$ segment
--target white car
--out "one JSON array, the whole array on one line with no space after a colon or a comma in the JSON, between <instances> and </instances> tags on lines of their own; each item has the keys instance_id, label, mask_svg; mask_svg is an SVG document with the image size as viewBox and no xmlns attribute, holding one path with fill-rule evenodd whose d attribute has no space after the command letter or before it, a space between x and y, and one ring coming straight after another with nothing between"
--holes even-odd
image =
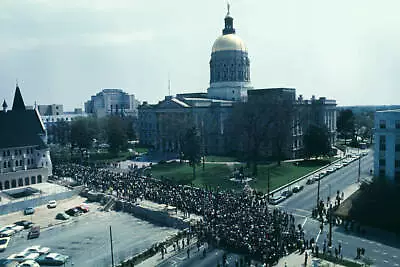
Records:
<instances>
[{"instance_id":1,"label":"white car","mask_svg":"<svg viewBox=\"0 0 400 267\"><path fill-rule=\"evenodd\" d=\"M23 262L18 265L17 267L40 267L40 265L36 262L33 260L27 260Z\"/></svg>"},{"instance_id":2,"label":"white car","mask_svg":"<svg viewBox=\"0 0 400 267\"><path fill-rule=\"evenodd\" d=\"M48 247L42 247L38 245L34 245L36 246L32 246L27 248L22 252L27 253L39 253L40 255L45 254L46 254L50 253L51 249Z\"/></svg>"},{"instance_id":3,"label":"white car","mask_svg":"<svg viewBox=\"0 0 400 267\"><path fill-rule=\"evenodd\" d=\"M14 232L19 232L25 229L24 226L14 225L12 228L12 230L16 231Z\"/></svg>"},{"instance_id":4,"label":"white car","mask_svg":"<svg viewBox=\"0 0 400 267\"><path fill-rule=\"evenodd\" d=\"M15 230L9 229L5 229L1 231L0 232L0 236L3 237L9 237L15 234Z\"/></svg>"},{"instance_id":5,"label":"white car","mask_svg":"<svg viewBox=\"0 0 400 267\"><path fill-rule=\"evenodd\" d=\"M57 204L55 200L50 200L47 205L47 208L50 208L48 209L52 208L56 208L57 206Z\"/></svg>"},{"instance_id":6,"label":"white car","mask_svg":"<svg viewBox=\"0 0 400 267\"><path fill-rule=\"evenodd\" d=\"M336 169L333 167L328 167L330 168L326 169L326 171L329 175L329 173L333 173Z\"/></svg>"},{"instance_id":7,"label":"white car","mask_svg":"<svg viewBox=\"0 0 400 267\"><path fill-rule=\"evenodd\" d=\"M273 205L277 205L278 204L286 199L286 197L282 196L274 196L276 197L271 197L269 201L269 203Z\"/></svg>"},{"instance_id":8,"label":"white car","mask_svg":"<svg viewBox=\"0 0 400 267\"><path fill-rule=\"evenodd\" d=\"M4 238L0 238L0 251L4 251L7 247L11 238L9 237L2 237Z\"/></svg>"},{"instance_id":9,"label":"white car","mask_svg":"<svg viewBox=\"0 0 400 267\"><path fill-rule=\"evenodd\" d=\"M10 255L7 259L9 260L21 262L28 260L34 260L40 256L39 253L32 253L26 252L28 253L22 252L21 253L15 254Z\"/></svg>"}]
</instances>

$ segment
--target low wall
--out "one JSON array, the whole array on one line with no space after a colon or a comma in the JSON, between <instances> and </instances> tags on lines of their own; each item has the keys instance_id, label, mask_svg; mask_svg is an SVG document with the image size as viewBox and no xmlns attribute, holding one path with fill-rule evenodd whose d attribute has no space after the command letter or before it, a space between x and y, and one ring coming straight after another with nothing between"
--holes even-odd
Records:
<instances>
[{"instance_id":1,"label":"low wall","mask_svg":"<svg viewBox=\"0 0 400 267\"><path fill-rule=\"evenodd\" d=\"M26 208L30 207L34 207L46 204L48 201L53 200L60 200L69 198L75 195L79 194L82 189L81 186L70 191L58 193L57 194L45 195L36 198L32 198L27 200L23 200L15 202L11 202L3 205L0 205L0 215L4 215L10 213L16 212L18 211L22 211Z\"/></svg>"},{"instance_id":2,"label":"low wall","mask_svg":"<svg viewBox=\"0 0 400 267\"><path fill-rule=\"evenodd\" d=\"M179 218L170 216L168 212L152 210L148 209L126 201L121 200L117 200L114 207L116 211L121 211L129 213L136 217L150 222L154 224L165 226L178 229L184 229L189 227L189 222L183 220Z\"/></svg>"}]
</instances>

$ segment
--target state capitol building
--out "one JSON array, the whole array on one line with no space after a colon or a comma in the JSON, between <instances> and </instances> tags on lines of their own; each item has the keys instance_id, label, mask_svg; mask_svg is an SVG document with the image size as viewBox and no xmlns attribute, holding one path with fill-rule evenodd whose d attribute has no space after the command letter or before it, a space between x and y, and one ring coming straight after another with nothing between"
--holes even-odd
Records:
<instances>
[{"instance_id":1,"label":"state capitol building","mask_svg":"<svg viewBox=\"0 0 400 267\"><path fill-rule=\"evenodd\" d=\"M309 124L326 125L330 136L330 144L334 144L336 140L336 101L327 99L323 97L306 100L300 95L296 98L296 90L292 88L278 88L254 89L251 84L250 60L247 48L243 41L237 34L228 7L228 12L224 19L225 25L221 35L215 41L212 47L210 64L210 83L206 93L187 93L168 96L157 104L152 105L145 102L139 106L139 128L140 142L162 152L180 152L180 138L185 130L189 127L195 126L201 138L203 152L205 155L212 154L227 154L233 151L240 151L240 146L233 141L227 129L229 118L235 106L240 103L256 101L262 99L268 99L270 103L276 99L276 101L283 98L289 100L294 109L299 109L308 114L299 124L292 127L284 134L286 137L285 158L293 158L301 156L303 135ZM294 125L295 114L286 123Z\"/></svg>"}]
</instances>

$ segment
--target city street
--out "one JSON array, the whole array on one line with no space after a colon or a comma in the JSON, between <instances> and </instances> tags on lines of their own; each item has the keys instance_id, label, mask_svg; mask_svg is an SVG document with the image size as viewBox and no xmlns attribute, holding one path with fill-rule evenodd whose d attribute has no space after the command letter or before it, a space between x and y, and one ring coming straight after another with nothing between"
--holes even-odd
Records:
<instances>
[{"instance_id":1,"label":"city street","mask_svg":"<svg viewBox=\"0 0 400 267\"><path fill-rule=\"evenodd\" d=\"M152 224L134 217L126 213L118 212L112 212L90 211L88 214L78 217L76 221L71 222L50 228L42 230L40 237L36 239L26 240L27 230L23 231L12 238L8 248L3 252L0 253L0 257L5 258L14 253L20 252L26 248L33 245L39 245L49 247L55 252L67 255L71 258L65 266L90 267L111 266L110 239L109 226L112 226L114 253L114 263L118 263L127 258L139 253L144 250L149 248L155 243L162 241L178 231L175 229L156 226Z\"/></svg>"}]
</instances>

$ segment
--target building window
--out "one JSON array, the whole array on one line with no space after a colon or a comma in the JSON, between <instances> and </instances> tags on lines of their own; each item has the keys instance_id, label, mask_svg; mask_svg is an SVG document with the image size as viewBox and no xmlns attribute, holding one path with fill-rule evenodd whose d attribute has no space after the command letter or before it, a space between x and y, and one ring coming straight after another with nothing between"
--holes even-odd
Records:
<instances>
[{"instance_id":1,"label":"building window","mask_svg":"<svg viewBox=\"0 0 400 267\"><path fill-rule=\"evenodd\" d=\"M14 154L15 156L18 155L18 151L17 150L13 151L16 152Z\"/></svg>"},{"instance_id":2,"label":"building window","mask_svg":"<svg viewBox=\"0 0 400 267\"><path fill-rule=\"evenodd\" d=\"M6 162L8 163L8 168L12 167L11 166L11 161Z\"/></svg>"},{"instance_id":3,"label":"building window","mask_svg":"<svg viewBox=\"0 0 400 267\"><path fill-rule=\"evenodd\" d=\"M395 152L400 152L400 144L395 144Z\"/></svg>"},{"instance_id":4,"label":"building window","mask_svg":"<svg viewBox=\"0 0 400 267\"><path fill-rule=\"evenodd\" d=\"M11 151L7 150L7 156L10 156L10 152Z\"/></svg>"},{"instance_id":5,"label":"building window","mask_svg":"<svg viewBox=\"0 0 400 267\"><path fill-rule=\"evenodd\" d=\"M386 136L380 136L379 150L382 151L386 151Z\"/></svg>"},{"instance_id":6,"label":"building window","mask_svg":"<svg viewBox=\"0 0 400 267\"><path fill-rule=\"evenodd\" d=\"M37 177L37 183L42 183L42 177L43 176L39 175Z\"/></svg>"},{"instance_id":7,"label":"building window","mask_svg":"<svg viewBox=\"0 0 400 267\"><path fill-rule=\"evenodd\" d=\"M395 127L396 129L400 129L400 120L396 120L395 123Z\"/></svg>"},{"instance_id":8,"label":"building window","mask_svg":"<svg viewBox=\"0 0 400 267\"><path fill-rule=\"evenodd\" d=\"M17 183L15 179L13 179L11 183L11 188L16 188L17 187Z\"/></svg>"},{"instance_id":9,"label":"building window","mask_svg":"<svg viewBox=\"0 0 400 267\"><path fill-rule=\"evenodd\" d=\"M33 176L31 178L31 184L36 184L36 178L37 177Z\"/></svg>"},{"instance_id":10,"label":"building window","mask_svg":"<svg viewBox=\"0 0 400 267\"><path fill-rule=\"evenodd\" d=\"M19 162L20 167L21 166L23 166L23 161L21 159Z\"/></svg>"},{"instance_id":11,"label":"building window","mask_svg":"<svg viewBox=\"0 0 400 267\"><path fill-rule=\"evenodd\" d=\"M25 177L25 185L29 185L30 184L29 177Z\"/></svg>"},{"instance_id":12,"label":"building window","mask_svg":"<svg viewBox=\"0 0 400 267\"><path fill-rule=\"evenodd\" d=\"M381 166L385 166L386 162L385 159L380 159L379 162L380 167Z\"/></svg>"},{"instance_id":13,"label":"building window","mask_svg":"<svg viewBox=\"0 0 400 267\"><path fill-rule=\"evenodd\" d=\"M7 168L7 162L4 162L3 165L4 168Z\"/></svg>"},{"instance_id":14,"label":"building window","mask_svg":"<svg viewBox=\"0 0 400 267\"><path fill-rule=\"evenodd\" d=\"M379 128L381 129L385 129L386 127L386 121L384 120L380 120L379 123Z\"/></svg>"},{"instance_id":15,"label":"building window","mask_svg":"<svg viewBox=\"0 0 400 267\"><path fill-rule=\"evenodd\" d=\"M23 186L23 180L24 179L20 178L18 180L18 186Z\"/></svg>"},{"instance_id":16,"label":"building window","mask_svg":"<svg viewBox=\"0 0 400 267\"><path fill-rule=\"evenodd\" d=\"M10 183L7 179L7 181L5 181L4 186L5 189L10 189Z\"/></svg>"},{"instance_id":17,"label":"building window","mask_svg":"<svg viewBox=\"0 0 400 267\"><path fill-rule=\"evenodd\" d=\"M7 156L6 155L6 151L3 151L3 157Z\"/></svg>"},{"instance_id":18,"label":"building window","mask_svg":"<svg viewBox=\"0 0 400 267\"><path fill-rule=\"evenodd\" d=\"M395 168L399 168L400 166L400 160L395 160Z\"/></svg>"},{"instance_id":19,"label":"building window","mask_svg":"<svg viewBox=\"0 0 400 267\"><path fill-rule=\"evenodd\" d=\"M18 160L15 161L15 166L18 167Z\"/></svg>"}]
</instances>

